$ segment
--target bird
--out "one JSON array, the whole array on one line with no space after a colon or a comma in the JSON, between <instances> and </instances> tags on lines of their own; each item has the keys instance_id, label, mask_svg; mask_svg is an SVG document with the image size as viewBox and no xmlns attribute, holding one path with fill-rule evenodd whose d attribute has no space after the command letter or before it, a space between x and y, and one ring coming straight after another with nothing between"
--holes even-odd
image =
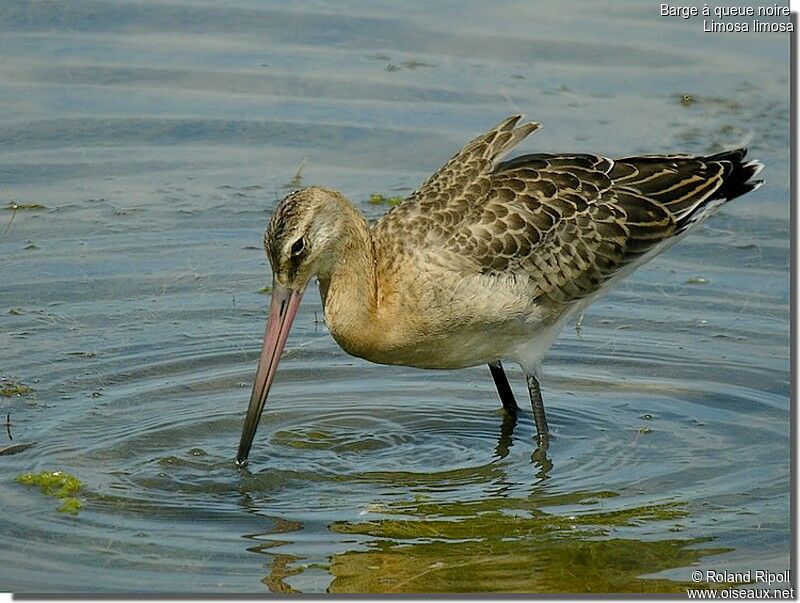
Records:
<instances>
[{"instance_id":1,"label":"bird","mask_svg":"<svg viewBox=\"0 0 800 603\"><path fill-rule=\"evenodd\" d=\"M633 156L614 159L592 153L532 153L505 160L505 155L541 126L536 122L521 123L523 115L513 115L469 142L405 200L371 224L342 193L315 185L291 192L276 205L262 241L272 270L272 295L264 339L237 454L237 464L245 465L294 318L308 284L317 277L327 329L344 352L374 363L432 369L459 369L487 364L505 412L515 418L519 410L502 363L516 362L524 372L537 432L537 449L548 449L550 438L539 379L541 360L566 323L624 277L684 237L724 203L760 187L764 181L752 179L764 168L760 161L745 160L747 149L739 148L705 156L682 154Z\"/></svg>"}]
</instances>

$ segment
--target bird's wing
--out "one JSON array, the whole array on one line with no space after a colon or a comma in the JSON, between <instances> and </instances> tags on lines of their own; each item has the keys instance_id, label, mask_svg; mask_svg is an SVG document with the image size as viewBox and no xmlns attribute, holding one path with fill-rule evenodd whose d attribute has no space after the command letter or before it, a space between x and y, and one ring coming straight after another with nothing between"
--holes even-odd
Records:
<instances>
[{"instance_id":1,"label":"bird's wing","mask_svg":"<svg viewBox=\"0 0 800 603\"><path fill-rule=\"evenodd\" d=\"M630 189L668 208L677 221L679 231L685 230L707 209L710 201L720 200L724 202L757 188L763 182L750 180L764 168L760 161L744 161L747 151L744 147L705 157L681 155L657 155L621 158L616 160L609 174L615 186Z\"/></svg>"},{"instance_id":2,"label":"bird's wing","mask_svg":"<svg viewBox=\"0 0 800 603\"><path fill-rule=\"evenodd\" d=\"M461 199L468 199L474 195L480 197L485 190L482 181L492 172L496 162L529 135L541 126L535 121L516 127L523 115L515 115L508 118L487 132L470 141L411 195L409 201L424 210L433 210L442 208Z\"/></svg>"},{"instance_id":3,"label":"bird's wing","mask_svg":"<svg viewBox=\"0 0 800 603\"><path fill-rule=\"evenodd\" d=\"M499 164L490 176L490 187L481 204L476 204L448 229L438 250L428 247L438 265L466 274L494 274L507 277L531 279L534 298L544 296L557 303L573 301L594 293L612 276L668 239L689 227L714 200L724 201L754 188L759 183L748 181L760 168L758 162L743 163L744 151L739 150L706 158L679 156L633 157L615 161L595 155L527 155Z\"/></svg>"},{"instance_id":4,"label":"bird's wing","mask_svg":"<svg viewBox=\"0 0 800 603\"><path fill-rule=\"evenodd\" d=\"M430 226L453 224L457 216L461 216L482 205L491 189L490 177L498 161L529 134L539 128L539 123L532 122L517 126L522 116L514 115L468 143L403 202L389 211L374 226L377 236L394 236L427 233ZM426 241L433 242L437 238L425 236Z\"/></svg>"}]
</instances>

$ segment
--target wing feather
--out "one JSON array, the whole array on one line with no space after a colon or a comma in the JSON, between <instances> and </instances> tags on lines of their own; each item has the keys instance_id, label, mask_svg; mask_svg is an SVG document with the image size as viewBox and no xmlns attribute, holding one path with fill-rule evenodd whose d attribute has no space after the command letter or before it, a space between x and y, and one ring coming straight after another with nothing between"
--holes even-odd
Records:
<instances>
[{"instance_id":1,"label":"wing feather","mask_svg":"<svg viewBox=\"0 0 800 603\"><path fill-rule=\"evenodd\" d=\"M759 162L742 163L747 151L739 149L707 157L676 155L628 157L616 160L593 154L527 154L500 163L500 158L539 126L535 122L517 126L522 116L513 116L469 143L404 202L374 225L378 239L392 242L393 248L384 250L384 257L400 257L404 251L425 254L426 260L464 276L479 274L527 280L532 295L558 304L571 302L595 293L615 275L704 217L711 207L752 190L761 183L750 179L762 168Z\"/></svg>"}]
</instances>

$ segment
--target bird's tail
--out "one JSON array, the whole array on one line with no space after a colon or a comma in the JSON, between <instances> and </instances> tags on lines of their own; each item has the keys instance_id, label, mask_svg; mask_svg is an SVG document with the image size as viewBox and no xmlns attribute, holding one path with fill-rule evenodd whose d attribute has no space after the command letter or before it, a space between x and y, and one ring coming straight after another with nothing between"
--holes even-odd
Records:
<instances>
[{"instance_id":1,"label":"bird's tail","mask_svg":"<svg viewBox=\"0 0 800 603\"><path fill-rule=\"evenodd\" d=\"M763 185L763 180L750 180L763 170L764 164L757 160L743 161L747 153L747 148L740 148L730 151L726 151L706 157L707 161L711 162L730 163L731 167L730 171L723 179L723 183L717 190L713 197L728 201L754 190Z\"/></svg>"},{"instance_id":2,"label":"bird's tail","mask_svg":"<svg viewBox=\"0 0 800 603\"><path fill-rule=\"evenodd\" d=\"M696 223L703 220L717 207L758 188L763 184L763 180L752 179L760 173L764 166L762 162L755 160L744 161L747 153L747 148L739 148L700 158L703 162L709 165L717 165L722 168L721 183L713 192L677 218L678 232L684 231Z\"/></svg>"}]
</instances>

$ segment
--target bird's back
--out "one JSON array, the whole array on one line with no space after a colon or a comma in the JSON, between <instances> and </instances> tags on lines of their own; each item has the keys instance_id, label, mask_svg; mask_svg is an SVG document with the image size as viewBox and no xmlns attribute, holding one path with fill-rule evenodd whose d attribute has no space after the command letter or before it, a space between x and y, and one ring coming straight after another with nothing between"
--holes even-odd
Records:
<instances>
[{"instance_id":1,"label":"bird's back","mask_svg":"<svg viewBox=\"0 0 800 603\"><path fill-rule=\"evenodd\" d=\"M706 216L715 207L758 187L762 182L751 180L763 167L758 161L745 161L746 149L738 149L704 157L681 155L656 155L613 159L591 154L529 154L500 162L501 157L539 126L535 123L517 125L521 116L513 116L469 143L404 202L382 218L372 230L377 245L381 246L382 269L389 275L403 263L420 262L460 278L482 276L522 285L536 303L561 305L598 293L614 276L647 260Z\"/></svg>"}]
</instances>

